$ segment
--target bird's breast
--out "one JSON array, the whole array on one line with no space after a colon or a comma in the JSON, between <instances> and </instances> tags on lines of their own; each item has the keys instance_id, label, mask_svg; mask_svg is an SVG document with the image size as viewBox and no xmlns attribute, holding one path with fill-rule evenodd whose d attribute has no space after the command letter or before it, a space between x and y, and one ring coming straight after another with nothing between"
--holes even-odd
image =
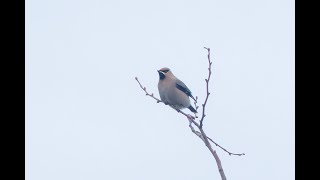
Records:
<instances>
[{"instance_id":1,"label":"bird's breast","mask_svg":"<svg viewBox=\"0 0 320 180\"><path fill-rule=\"evenodd\" d=\"M161 100L172 105L175 105L180 108L187 107L190 105L190 101L188 95L187 95L176 87L175 81L164 81L160 80L158 84L158 88Z\"/></svg>"}]
</instances>

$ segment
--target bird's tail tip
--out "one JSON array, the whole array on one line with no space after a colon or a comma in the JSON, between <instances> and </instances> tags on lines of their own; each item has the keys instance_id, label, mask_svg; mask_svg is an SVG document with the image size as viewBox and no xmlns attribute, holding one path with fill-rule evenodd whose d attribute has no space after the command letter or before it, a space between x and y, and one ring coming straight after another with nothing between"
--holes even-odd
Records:
<instances>
[{"instance_id":1,"label":"bird's tail tip","mask_svg":"<svg viewBox=\"0 0 320 180\"><path fill-rule=\"evenodd\" d=\"M194 113L198 113L197 112L191 105L187 108L190 108L188 109Z\"/></svg>"}]
</instances>

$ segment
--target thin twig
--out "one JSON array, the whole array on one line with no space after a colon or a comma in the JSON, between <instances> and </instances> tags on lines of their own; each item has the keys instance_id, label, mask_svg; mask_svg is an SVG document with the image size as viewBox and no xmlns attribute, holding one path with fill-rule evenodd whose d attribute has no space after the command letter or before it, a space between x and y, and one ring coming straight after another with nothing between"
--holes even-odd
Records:
<instances>
[{"instance_id":1,"label":"thin twig","mask_svg":"<svg viewBox=\"0 0 320 180\"><path fill-rule=\"evenodd\" d=\"M151 97L156 100L157 100L157 103L162 102L161 100L155 97L154 97L153 93L151 94L148 93L145 86L144 88L141 83L139 81L137 77L135 77L136 80L139 84L142 90L143 89L145 91L146 95Z\"/></svg>"},{"instance_id":2,"label":"thin twig","mask_svg":"<svg viewBox=\"0 0 320 180\"><path fill-rule=\"evenodd\" d=\"M208 56L209 69L208 67L209 72L208 77L209 78L205 79L206 83L206 98L204 104L202 104L203 109L201 110L203 110L202 113L202 117L200 121L200 127L204 126L203 125L203 122L205 115L206 117L205 112L205 107L208 100L210 94L209 89L209 83L211 75L211 67L212 63L210 57L210 48L203 47L206 49L207 49L208 53L207 57Z\"/></svg>"},{"instance_id":3,"label":"thin twig","mask_svg":"<svg viewBox=\"0 0 320 180\"><path fill-rule=\"evenodd\" d=\"M230 155L234 155L241 156L246 154L244 153L239 154L235 153L232 153L227 150L218 144L209 137L207 137L209 140L217 146L219 147Z\"/></svg>"},{"instance_id":4,"label":"thin twig","mask_svg":"<svg viewBox=\"0 0 320 180\"><path fill-rule=\"evenodd\" d=\"M194 103L194 105L197 112L199 107L198 105L197 107L198 96L196 96ZM197 118L198 118L196 111L194 114L196 119Z\"/></svg>"},{"instance_id":5,"label":"thin twig","mask_svg":"<svg viewBox=\"0 0 320 180\"><path fill-rule=\"evenodd\" d=\"M196 101L194 101L194 104L197 111L199 107L200 106L197 106L198 95L197 97L196 95Z\"/></svg>"}]
</instances>

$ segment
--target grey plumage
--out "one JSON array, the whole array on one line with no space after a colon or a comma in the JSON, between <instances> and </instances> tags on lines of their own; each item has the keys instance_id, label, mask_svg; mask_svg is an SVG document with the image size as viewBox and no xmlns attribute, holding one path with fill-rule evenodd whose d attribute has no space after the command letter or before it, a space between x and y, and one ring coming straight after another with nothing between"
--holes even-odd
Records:
<instances>
[{"instance_id":1,"label":"grey plumage","mask_svg":"<svg viewBox=\"0 0 320 180\"><path fill-rule=\"evenodd\" d=\"M188 108L191 112L197 113L197 111L191 106L189 98L190 97L195 100L195 98L193 97L191 92L187 86L180 80L174 76L169 68L160 68L162 69L158 70L159 75L159 79L158 88L161 100L166 104L169 104L173 106L178 109Z\"/></svg>"}]
</instances>

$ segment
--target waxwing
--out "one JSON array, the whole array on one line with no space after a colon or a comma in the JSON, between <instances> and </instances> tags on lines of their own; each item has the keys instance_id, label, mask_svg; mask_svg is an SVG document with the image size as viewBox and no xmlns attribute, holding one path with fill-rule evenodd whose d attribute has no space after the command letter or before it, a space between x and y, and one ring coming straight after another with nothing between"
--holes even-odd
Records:
<instances>
[{"instance_id":1,"label":"waxwing","mask_svg":"<svg viewBox=\"0 0 320 180\"><path fill-rule=\"evenodd\" d=\"M159 79L158 88L161 100L166 104L167 104L171 105L180 110L180 109L187 108L191 111L195 113L197 113L197 111L191 106L189 97L196 101L191 92L188 88L183 82L173 75L173 74L169 68L165 67L158 70L159 75Z\"/></svg>"}]
</instances>

